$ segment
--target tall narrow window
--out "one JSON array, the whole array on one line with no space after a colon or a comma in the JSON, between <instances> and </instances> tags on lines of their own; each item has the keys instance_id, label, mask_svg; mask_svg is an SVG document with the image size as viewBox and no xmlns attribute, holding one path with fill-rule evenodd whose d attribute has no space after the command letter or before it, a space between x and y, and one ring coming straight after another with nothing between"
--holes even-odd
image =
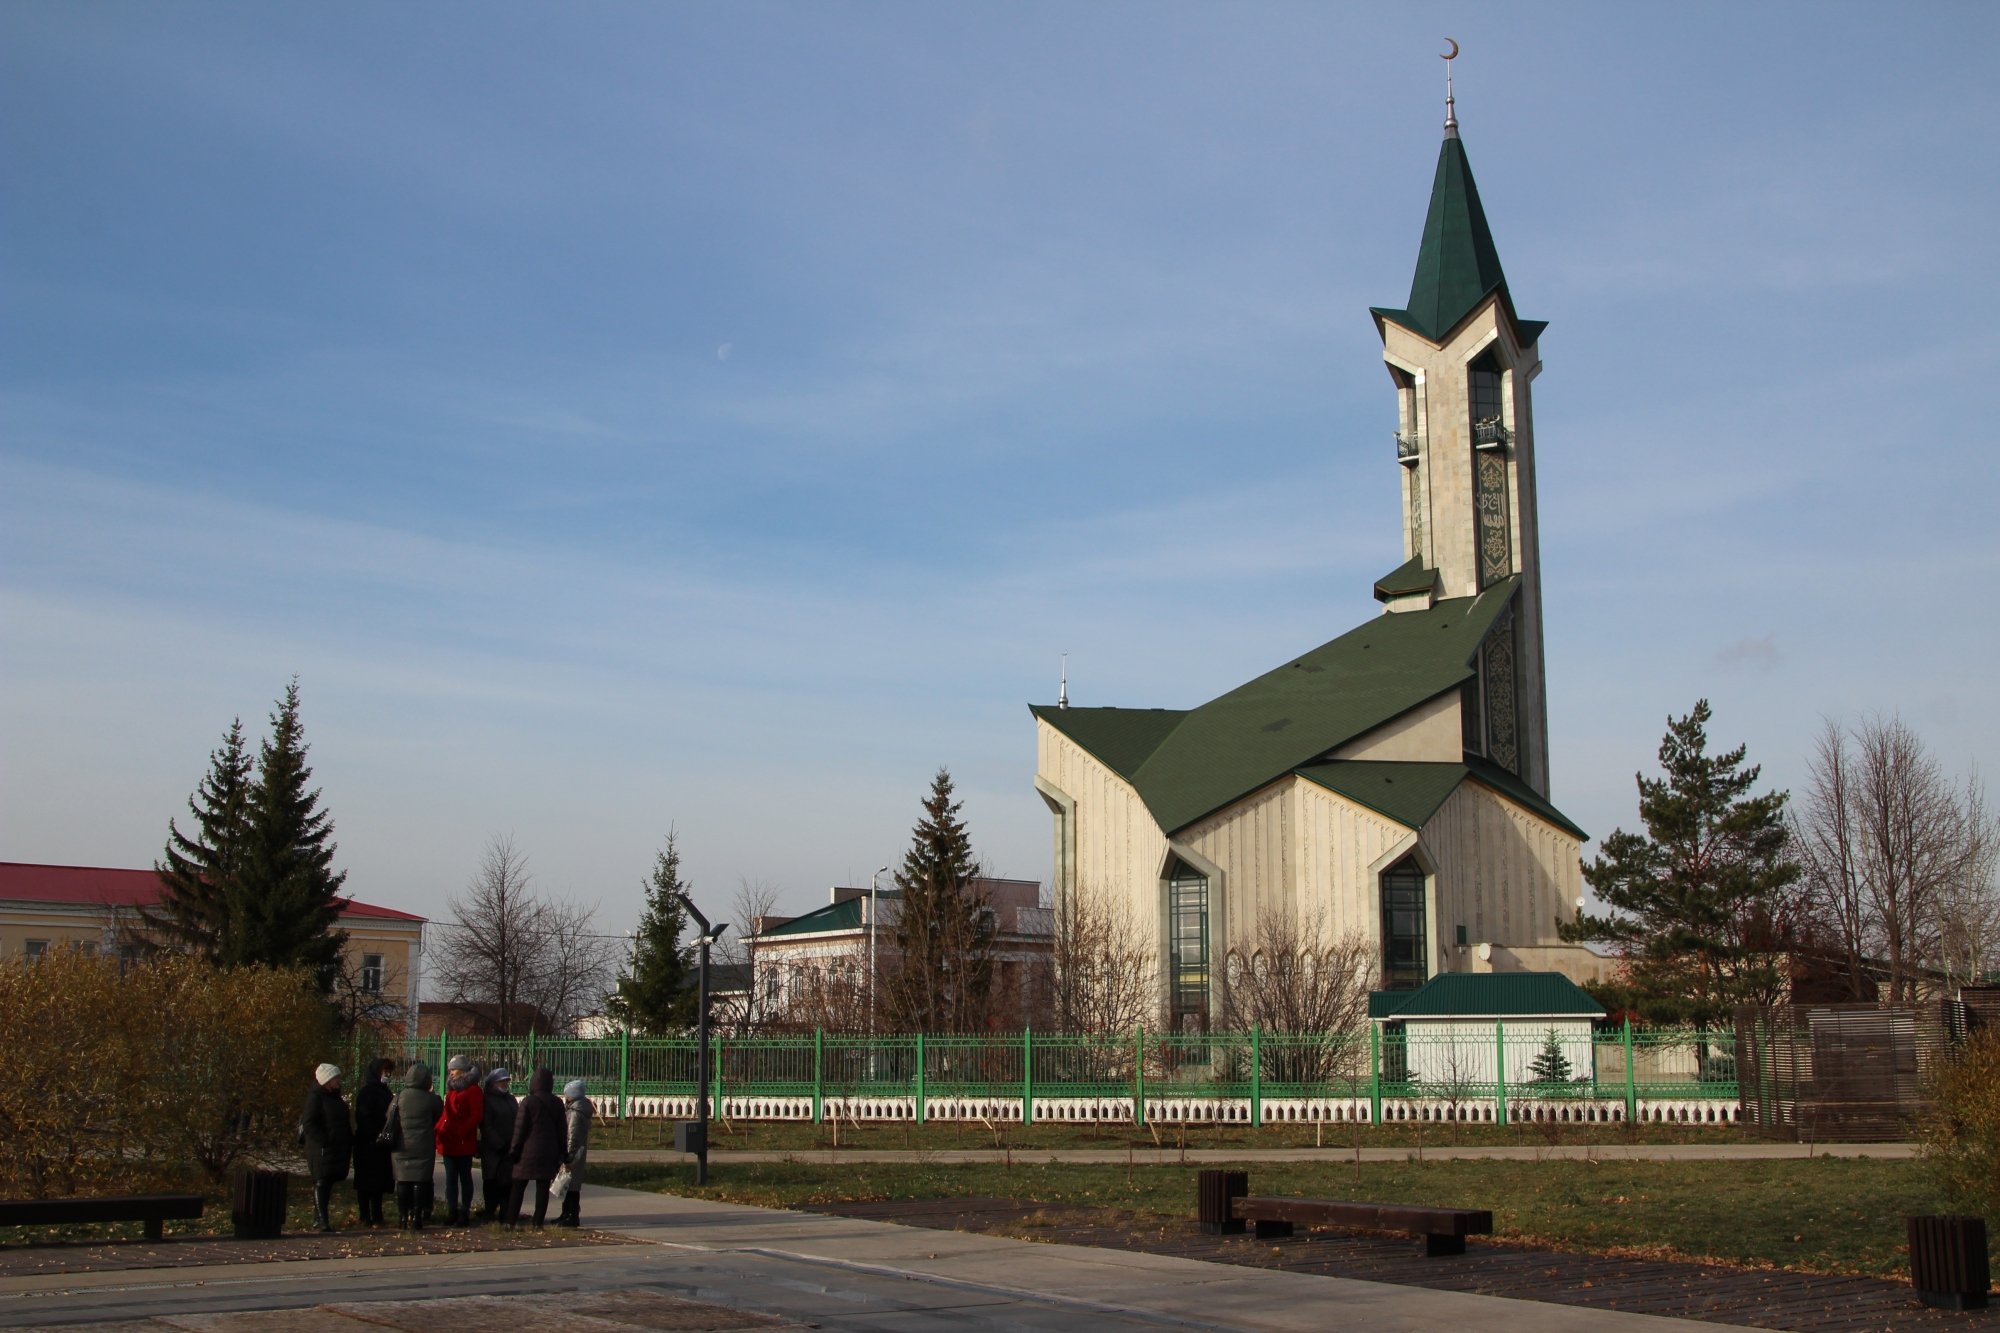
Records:
<instances>
[{"instance_id":1,"label":"tall narrow window","mask_svg":"<svg viewBox=\"0 0 2000 1333\"><path fill-rule=\"evenodd\" d=\"M1209 978L1208 877L1176 859L1171 867L1168 885L1168 915L1170 954L1170 1009L1173 1029L1182 1032L1206 1032L1209 1026Z\"/></svg>"},{"instance_id":2,"label":"tall narrow window","mask_svg":"<svg viewBox=\"0 0 2000 1333\"><path fill-rule=\"evenodd\" d=\"M1483 588L1514 573L1508 491L1509 471L1506 449L1507 435L1501 419L1501 368L1490 349L1468 367L1468 392L1474 447L1472 459L1479 587Z\"/></svg>"},{"instance_id":3,"label":"tall narrow window","mask_svg":"<svg viewBox=\"0 0 2000 1333\"><path fill-rule=\"evenodd\" d=\"M1383 946L1382 985L1387 990L1416 989L1428 979L1428 951L1426 935L1425 875L1419 863L1407 857L1381 875L1381 913Z\"/></svg>"},{"instance_id":4,"label":"tall narrow window","mask_svg":"<svg viewBox=\"0 0 2000 1333\"><path fill-rule=\"evenodd\" d=\"M360 991L370 994L381 994L384 983L384 956L378 953L367 953L362 955L362 964L360 976Z\"/></svg>"}]
</instances>

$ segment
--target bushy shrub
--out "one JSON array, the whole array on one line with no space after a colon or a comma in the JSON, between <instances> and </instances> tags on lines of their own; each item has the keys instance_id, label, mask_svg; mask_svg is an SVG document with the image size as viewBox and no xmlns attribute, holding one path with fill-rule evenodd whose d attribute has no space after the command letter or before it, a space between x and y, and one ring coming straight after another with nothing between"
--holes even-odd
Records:
<instances>
[{"instance_id":1,"label":"bushy shrub","mask_svg":"<svg viewBox=\"0 0 2000 1333\"><path fill-rule=\"evenodd\" d=\"M219 970L193 958L166 955L123 970L116 961L64 947L36 961L12 960L0 965L0 1032L8 1033L6 1074L0 1081L0 1192L34 1197L124 1191L185 1180L195 1172L217 1182L240 1160L269 1158L286 1150L318 1051L326 1044L328 1011L305 974L253 967Z\"/></svg>"},{"instance_id":2,"label":"bushy shrub","mask_svg":"<svg viewBox=\"0 0 2000 1333\"><path fill-rule=\"evenodd\" d=\"M1930 1106L1920 1123L1922 1155L1938 1188L1952 1208L2000 1220L2000 1027L1989 1026L1976 1033L1936 1066L1929 1081Z\"/></svg>"}]
</instances>

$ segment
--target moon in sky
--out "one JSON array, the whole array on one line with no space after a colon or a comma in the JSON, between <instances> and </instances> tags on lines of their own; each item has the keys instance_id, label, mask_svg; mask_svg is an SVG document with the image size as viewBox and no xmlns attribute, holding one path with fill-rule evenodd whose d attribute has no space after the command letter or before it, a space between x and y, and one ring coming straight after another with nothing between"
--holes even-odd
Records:
<instances>
[{"instance_id":1,"label":"moon in sky","mask_svg":"<svg viewBox=\"0 0 2000 1333\"><path fill-rule=\"evenodd\" d=\"M1448 61L1454 59L1459 53L1460 48L1458 43L1454 39L1447 37L1446 39L1451 48L1449 52L1441 54L1441 58Z\"/></svg>"},{"instance_id":2,"label":"moon in sky","mask_svg":"<svg viewBox=\"0 0 2000 1333\"><path fill-rule=\"evenodd\" d=\"M733 351L733 343L726 342L719 345L716 351L716 356L719 361L727 361Z\"/></svg>"}]
</instances>

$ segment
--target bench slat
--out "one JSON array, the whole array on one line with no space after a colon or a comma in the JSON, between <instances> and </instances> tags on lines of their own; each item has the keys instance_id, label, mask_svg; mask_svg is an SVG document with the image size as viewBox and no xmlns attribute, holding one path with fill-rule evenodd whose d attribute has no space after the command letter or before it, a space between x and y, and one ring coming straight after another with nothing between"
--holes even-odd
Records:
<instances>
[{"instance_id":1,"label":"bench slat","mask_svg":"<svg viewBox=\"0 0 2000 1333\"><path fill-rule=\"evenodd\" d=\"M1313 1223L1368 1229L1401 1231L1413 1234L1458 1236L1492 1233L1491 1211L1410 1205L1385 1205L1332 1200L1254 1196L1232 1200L1232 1216L1245 1221L1261 1220L1308 1224Z\"/></svg>"},{"instance_id":2,"label":"bench slat","mask_svg":"<svg viewBox=\"0 0 2000 1333\"><path fill-rule=\"evenodd\" d=\"M123 1220L192 1219L201 1217L205 1201L202 1195L153 1195L33 1200L0 1200L0 1225L41 1225Z\"/></svg>"}]
</instances>

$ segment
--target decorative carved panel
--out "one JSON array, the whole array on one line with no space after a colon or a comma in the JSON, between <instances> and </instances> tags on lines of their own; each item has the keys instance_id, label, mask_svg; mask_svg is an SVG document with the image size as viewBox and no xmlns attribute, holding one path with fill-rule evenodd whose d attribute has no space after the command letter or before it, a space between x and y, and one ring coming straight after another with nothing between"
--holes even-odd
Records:
<instances>
[{"instance_id":1,"label":"decorative carved panel","mask_svg":"<svg viewBox=\"0 0 2000 1333\"><path fill-rule=\"evenodd\" d=\"M1512 605L1495 622L1482 647L1485 689L1485 714L1489 759L1516 774L1520 771L1518 704L1516 677L1516 618Z\"/></svg>"},{"instance_id":2,"label":"decorative carved panel","mask_svg":"<svg viewBox=\"0 0 2000 1333\"><path fill-rule=\"evenodd\" d=\"M1482 588L1509 576L1514 572L1511 545L1508 498L1508 463L1504 451L1478 452L1474 457L1474 497L1476 514L1479 581Z\"/></svg>"}]
</instances>

